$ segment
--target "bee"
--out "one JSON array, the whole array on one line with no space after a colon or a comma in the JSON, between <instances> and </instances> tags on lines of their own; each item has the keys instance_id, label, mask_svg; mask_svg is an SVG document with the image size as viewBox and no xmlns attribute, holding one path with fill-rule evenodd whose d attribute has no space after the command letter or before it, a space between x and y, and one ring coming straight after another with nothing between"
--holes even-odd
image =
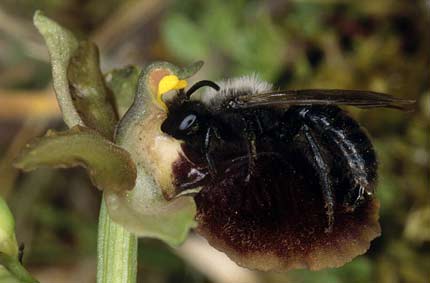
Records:
<instances>
[{"instance_id":1,"label":"bee","mask_svg":"<svg viewBox=\"0 0 430 283\"><path fill-rule=\"evenodd\" d=\"M371 240L379 235L379 225L377 221L378 204L374 196L377 179L377 158L367 132L339 106L353 106L363 108L391 108L403 110L411 110L414 102L371 91L326 89L274 90L271 84L261 80L256 76L246 76L218 82L204 80L196 83L185 92L182 88L173 99L167 102L168 114L161 126L161 131L182 142L183 156L173 164L176 188L184 194L193 192L197 207L198 230L217 248L223 250L238 263L244 266L266 270L305 267L313 269L338 266L366 250ZM195 92L204 87L200 95Z\"/></svg>"}]
</instances>

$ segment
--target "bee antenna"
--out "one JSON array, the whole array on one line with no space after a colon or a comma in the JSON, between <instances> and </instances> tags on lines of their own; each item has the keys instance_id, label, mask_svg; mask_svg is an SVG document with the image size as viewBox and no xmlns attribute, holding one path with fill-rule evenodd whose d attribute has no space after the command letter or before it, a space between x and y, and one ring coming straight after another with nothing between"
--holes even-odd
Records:
<instances>
[{"instance_id":1,"label":"bee antenna","mask_svg":"<svg viewBox=\"0 0 430 283\"><path fill-rule=\"evenodd\" d=\"M215 83L211 81L207 80L203 80L194 84L191 88L187 90L186 95L188 98L196 91L202 87L206 87L204 86L210 87L218 91L220 90L220 87Z\"/></svg>"}]
</instances>

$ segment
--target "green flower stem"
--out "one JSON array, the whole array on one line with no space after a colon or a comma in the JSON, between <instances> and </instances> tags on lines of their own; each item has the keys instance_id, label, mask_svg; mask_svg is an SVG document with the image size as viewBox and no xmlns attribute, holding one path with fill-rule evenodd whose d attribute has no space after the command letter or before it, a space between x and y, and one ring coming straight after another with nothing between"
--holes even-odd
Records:
<instances>
[{"instance_id":1,"label":"green flower stem","mask_svg":"<svg viewBox=\"0 0 430 283\"><path fill-rule=\"evenodd\" d=\"M97 283L135 283L137 275L137 252L138 246L137 237L124 229L123 227L113 222L110 217L106 208L105 202L103 198L100 210L99 220L98 243L98 255L97 278Z\"/></svg>"},{"instance_id":2,"label":"green flower stem","mask_svg":"<svg viewBox=\"0 0 430 283\"><path fill-rule=\"evenodd\" d=\"M0 265L2 265L15 277L21 282L24 283L38 283L38 281L31 276L28 272L21 264L18 260L17 258L7 255L0 253Z\"/></svg>"}]
</instances>

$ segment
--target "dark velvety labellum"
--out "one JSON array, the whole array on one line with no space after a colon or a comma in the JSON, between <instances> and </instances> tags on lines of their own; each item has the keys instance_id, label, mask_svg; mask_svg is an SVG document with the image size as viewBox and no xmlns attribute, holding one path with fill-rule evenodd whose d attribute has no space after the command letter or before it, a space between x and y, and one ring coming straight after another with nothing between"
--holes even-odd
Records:
<instances>
[{"instance_id":1,"label":"dark velvety labellum","mask_svg":"<svg viewBox=\"0 0 430 283\"><path fill-rule=\"evenodd\" d=\"M305 162L296 160L301 157L291 152L292 159L298 162L287 165L277 158L269 157L261 157L258 167L259 175L252 177L249 182L244 181L247 173L246 168L234 167L227 172L224 179L217 183L207 185L195 198L198 209L197 219L199 223L199 230L206 235L210 233L209 239L226 249L234 250L233 258L271 255L277 257L285 266L298 267L306 267L319 266L325 260L330 267L330 261L335 259L322 257L315 262L309 258L318 257L320 253L330 253L325 249L333 249L336 253L347 252L341 246L351 244L355 241L363 241L361 233L374 220L376 207L372 200L367 200L352 212L347 211L342 204L336 204L334 211L334 222L332 231L327 234L326 229L328 224L319 184L316 180L313 172ZM341 192L347 188L339 188L338 198L342 199ZM282 269L281 265L274 269Z\"/></svg>"}]
</instances>

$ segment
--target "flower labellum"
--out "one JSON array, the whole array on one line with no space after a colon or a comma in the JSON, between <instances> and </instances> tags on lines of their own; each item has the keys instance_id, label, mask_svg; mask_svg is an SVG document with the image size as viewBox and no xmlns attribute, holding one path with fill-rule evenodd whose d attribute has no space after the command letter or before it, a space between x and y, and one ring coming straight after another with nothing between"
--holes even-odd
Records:
<instances>
[{"instance_id":1,"label":"flower labellum","mask_svg":"<svg viewBox=\"0 0 430 283\"><path fill-rule=\"evenodd\" d=\"M334 222L331 231L327 231L328 224L326 212L314 171L306 161L297 161L297 151L292 159L289 167L282 160L272 156L261 156L255 170L256 174L247 181L248 167L245 163L223 167L223 175L218 180L200 184L202 188L195 196L197 211L196 219L198 223L197 231L207 239L212 246L224 252L233 260L240 265L251 269L285 271L290 269L303 268L314 270L341 266L358 255L362 254L369 248L371 240L380 235L380 227L378 221L379 202L373 198L368 199L353 211L347 211L339 202L334 208ZM182 180L187 178L181 174L194 170L201 170L201 166L193 167L189 162L187 157L173 163L176 177ZM345 194L339 191L336 197L341 198Z\"/></svg>"}]
</instances>

